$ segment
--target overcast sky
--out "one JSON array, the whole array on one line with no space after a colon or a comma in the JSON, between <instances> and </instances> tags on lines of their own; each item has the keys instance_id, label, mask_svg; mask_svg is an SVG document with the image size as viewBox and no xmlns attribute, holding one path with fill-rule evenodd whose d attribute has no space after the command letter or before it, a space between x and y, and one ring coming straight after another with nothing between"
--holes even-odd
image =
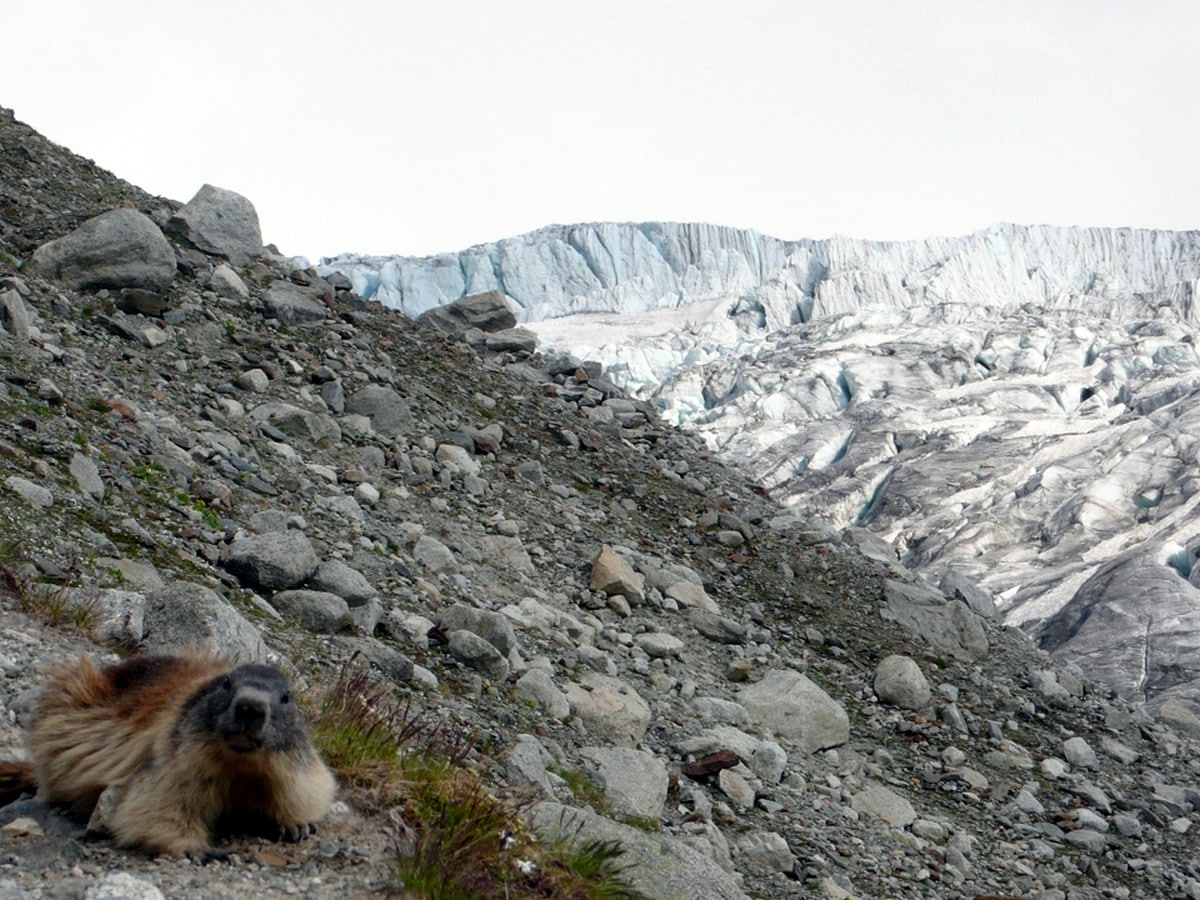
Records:
<instances>
[{"instance_id":1,"label":"overcast sky","mask_svg":"<svg viewBox=\"0 0 1200 900\"><path fill-rule=\"evenodd\" d=\"M879 239L965 233L999 222L1200 228L1200 95L1194 83L1200 9L1192 0L933 0L658 2L651 0L439 0L435 2L156 0L40 0L4 4L0 102L45 135L154 193L186 201L205 181L241 192L256 203L267 242L312 258L344 251L419 254L455 250L559 222L693 220L748 227L785 239L836 234Z\"/></svg>"}]
</instances>

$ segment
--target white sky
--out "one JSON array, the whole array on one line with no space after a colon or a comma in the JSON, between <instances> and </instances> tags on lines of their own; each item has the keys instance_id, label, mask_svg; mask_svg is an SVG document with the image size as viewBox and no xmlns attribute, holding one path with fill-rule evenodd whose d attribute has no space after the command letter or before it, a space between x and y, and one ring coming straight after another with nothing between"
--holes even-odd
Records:
<instances>
[{"instance_id":1,"label":"white sky","mask_svg":"<svg viewBox=\"0 0 1200 900\"><path fill-rule=\"evenodd\" d=\"M441 0L437 2L157 0L5 0L1 11L0 102L42 133L152 192L186 201L204 181L239 191L256 203L267 242L312 258L344 251L421 254L458 249L558 222L692 220L751 227L778 237L903 238L966 233L996 222L1200 228L1200 93L1194 85L1200 6L1191 0L827 0L685 0Z\"/></svg>"}]
</instances>

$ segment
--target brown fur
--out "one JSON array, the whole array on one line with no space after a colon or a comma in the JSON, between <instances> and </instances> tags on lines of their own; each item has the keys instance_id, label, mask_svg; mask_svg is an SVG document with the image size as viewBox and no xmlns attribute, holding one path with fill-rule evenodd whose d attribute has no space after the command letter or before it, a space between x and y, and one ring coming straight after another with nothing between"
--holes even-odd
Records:
<instances>
[{"instance_id":1,"label":"brown fur","mask_svg":"<svg viewBox=\"0 0 1200 900\"><path fill-rule=\"evenodd\" d=\"M136 656L102 670L86 655L54 669L36 704L28 742L41 798L49 802L68 805L81 816L91 813L104 793L103 823L121 845L157 852L208 852L211 830L218 820L243 816L276 824L281 834L299 838L327 811L337 787L331 773L317 755L286 692L287 684L279 671L260 666L235 669L209 653L192 651L176 657ZM264 744L245 747L243 733L226 731L233 702L242 695L244 678L254 681L243 693L254 696L270 730ZM18 786L29 768L0 767L0 788Z\"/></svg>"}]
</instances>

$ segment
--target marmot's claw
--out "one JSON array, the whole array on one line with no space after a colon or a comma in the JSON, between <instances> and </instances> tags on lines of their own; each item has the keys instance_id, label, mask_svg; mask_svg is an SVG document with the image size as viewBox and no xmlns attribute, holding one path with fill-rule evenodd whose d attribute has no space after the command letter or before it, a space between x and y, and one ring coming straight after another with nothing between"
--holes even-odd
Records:
<instances>
[{"instance_id":1,"label":"marmot's claw","mask_svg":"<svg viewBox=\"0 0 1200 900\"><path fill-rule=\"evenodd\" d=\"M281 826L279 840L287 842L298 842L303 840L312 834L316 834L316 825L312 823L303 823L298 825L288 826Z\"/></svg>"},{"instance_id":2,"label":"marmot's claw","mask_svg":"<svg viewBox=\"0 0 1200 900\"><path fill-rule=\"evenodd\" d=\"M229 861L229 854L224 852L209 850L207 851L184 851L183 856L195 863L201 865L207 865L211 863L221 863Z\"/></svg>"}]
</instances>

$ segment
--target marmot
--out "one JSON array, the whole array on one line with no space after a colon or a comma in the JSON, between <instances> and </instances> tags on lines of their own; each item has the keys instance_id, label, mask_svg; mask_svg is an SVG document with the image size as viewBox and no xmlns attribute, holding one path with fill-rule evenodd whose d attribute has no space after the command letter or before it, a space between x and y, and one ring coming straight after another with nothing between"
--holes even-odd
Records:
<instances>
[{"instance_id":1,"label":"marmot","mask_svg":"<svg viewBox=\"0 0 1200 900\"><path fill-rule=\"evenodd\" d=\"M193 650L178 656L142 655L101 669L87 656L54 668L34 707L28 743L32 763L0 763L0 794L38 787L41 800L68 805L81 816L91 813L104 793L102 822L120 845L167 853L208 853L213 825L249 822L277 827L280 839L298 840L308 835L331 804L337 784L310 741L284 674L274 667L251 664L233 668L211 653Z\"/></svg>"}]
</instances>

